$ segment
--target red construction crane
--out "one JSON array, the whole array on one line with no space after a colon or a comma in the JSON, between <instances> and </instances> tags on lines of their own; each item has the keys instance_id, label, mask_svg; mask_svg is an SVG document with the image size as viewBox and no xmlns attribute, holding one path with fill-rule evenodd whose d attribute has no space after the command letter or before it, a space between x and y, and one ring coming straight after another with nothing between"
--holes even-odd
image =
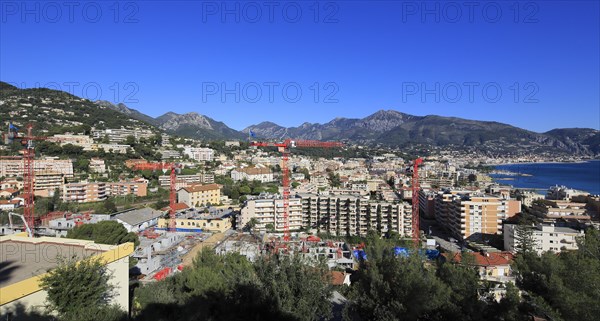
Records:
<instances>
[{"instance_id":1,"label":"red construction crane","mask_svg":"<svg viewBox=\"0 0 600 321\"><path fill-rule=\"evenodd\" d=\"M171 163L142 163L140 164L135 164L133 167L134 170L162 170L164 174L168 170L170 170L170 196L169 200L170 208L169 213L170 219L168 227L169 231L176 231L176 217L175 213L176 193L176 171L180 166L179 164Z\"/></svg>"},{"instance_id":2,"label":"red construction crane","mask_svg":"<svg viewBox=\"0 0 600 321\"><path fill-rule=\"evenodd\" d=\"M418 166L422 164L423 160L420 158L416 158L413 163L412 191L412 233L414 245L419 248L420 236L420 231L419 204L419 190L420 188L419 183L418 170Z\"/></svg>"},{"instance_id":3,"label":"red construction crane","mask_svg":"<svg viewBox=\"0 0 600 321\"><path fill-rule=\"evenodd\" d=\"M34 178L35 174L34 169L34 165L35 151L33 141L40 141L47 140L47 137L43 136L33 136L32 134L33 124L27 124L27 136L23 137L18 137L21 139L21 143L25 148L23 153L24 167L23 175L24 187L24 216L32 231L36 230L35 229L34 200Z\"/></svg>"},{"instance_id":4,"label":"red construction crane","mask_svg":"<svg viewBox=\"0 0 600 321\"><path fill-rule=\"evenodd\" d=\"M48 138L44 136L33 136L32 134L33 124L27 124L27 136L19 136L15 127L9 124L9 129L8 136L10 140L16 139L20 139L21 143L24 147L23 154L23 185L24 213L24 218L32 232L32 236L35 229L34 198L34 176L35 178L34 165L35 151L33 141L42 141Z\"/></svg>"},{"instance_id":5,"label":"red construction crane","mask_svg":"<svg viewBox=\"0 0 600 321\"><path fill-rule=\"evenodd\" d=\"M282 153L282 170L283 202L284 236L284 242L289 242L290 238L289 223L289 200L290 192L289 169L287 165L290 153L290 148L330 148L341 147L344 145L340 142L325 142L313 140L298 140L286 139L283 143L265 142L250 142L250 146L265 147L277 147L278 151Z\"/></svg>"}]
</instances>

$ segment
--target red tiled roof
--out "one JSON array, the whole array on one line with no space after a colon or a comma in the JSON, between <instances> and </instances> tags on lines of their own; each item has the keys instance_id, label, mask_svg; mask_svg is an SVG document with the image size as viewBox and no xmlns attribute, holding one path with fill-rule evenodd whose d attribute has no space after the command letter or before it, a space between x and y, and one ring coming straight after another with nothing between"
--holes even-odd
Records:
<instances>
[{"instance_id":1,"label":"red tiled roof","mask_svg":"<svg viewBox=\"0 0 600 321\"><path fill-rule=\"evenodd\" d=\"M220 189L220 186L217 184L208 184L206 185L192 185L187 187L181 188L183 189L190 193L198 192L203 191L207 191L211 190Z\"/></svg>"},{"instance_id":2,"label":"red tiled roof","mask_svg":"<svg viewBox=\"0 0 600 321\"><path fill-rule=\"evenodd\" d=\"M343 285L344 283L345 278L345 274L344 272L336 271L331 271L331 284L334 285Z\"/></svg>"},{"instance_id":3,"label":"red tiled roof","mask_svg":"<svg viewBox=\"0 0 600 321\"><path fill-rule=\"evenodd\" d=\"M259 168L247 167L249 168L238 169L237 171L246 173L248 175L255 175L266 174L270 174L272 173L271 169L267 168Z\"/></svg>"},{"instance_id":4,"label":"red tiled roof","mask_svg":"<svg viewBox=\"0 0 600 321\"><path fill-rule=\"evenodd\" d=\"M189 206L187 204L183 203L175 203L174 206L174 210L177 211L189 208ZM168 210L171 208L168 206L164 208L162 209L164 210Z\"/></svg>"},{"instance_id":5,"label":"red tiled roof","mask_svg":"<svg viewBox=\"0 0 600 321\"><path fill-rule=\"evenodd\" d=\"M489 252L485 254L485 255L479 252L467 253L474 258L474 264L478 266L491 266L510 265L514 257L512 253L508 252ZM460 253L451 254L443 253L444 257L449 261L453 262L460 263L462 259L462 254Z\"/></svg>"}]
</instances>

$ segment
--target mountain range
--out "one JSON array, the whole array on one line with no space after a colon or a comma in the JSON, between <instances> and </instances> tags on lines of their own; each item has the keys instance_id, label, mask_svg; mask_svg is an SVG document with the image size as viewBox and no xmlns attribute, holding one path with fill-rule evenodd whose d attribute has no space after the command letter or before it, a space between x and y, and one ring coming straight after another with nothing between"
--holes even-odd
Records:
<instances>
[{"instance_id":1,"label":"mountain range","mask_svg":"<svg viewBox=\"0 0 600 321\"><path fill-rule=\"evenodd\" d=\"M180 114L169 112L155 118L121 104L116 104L106 101L97 101L93 103L83 103L78 109L87 108L94 104L104 110L115 111L126 118L137 120L148 124L168 133L205 140L244 139L248 137L248 132L252 131L258 139L279 139L288 138L326 140L337 140L362 144L377 144L393 147L409 147L418 144L422 145L461 148L467 147L494 152L533 152L570 153L580 155L600 155L600 130L586 128L567 128L555 129L542 133L538 133L498 122L470 120L461 118L432 115L416 116L393 110L381 110L364 118L350 118L338 117L326 123L305 123L296 127L284 127L269 121L250 126L240 131L230 128L226 124L195 112ZM0 99L8 93L12 95L30 95L32 89L19 89L0 81ZM64 92L65 101L62 108L68 109L73 96ZM56 92L48 89L41 89L46 94Z\"/></svg>"},{"instance_id":2,"label":"mountain range","mask_svg":"<svg viewBox=\"0 0 600 321\"><path fill-rule=\"evenodd\" d=\"M338 117L324 124L308 122L296 127L284 127L268 121L249 126L241 131L237 131L209 117L195 113L178 114L170 112L154 119L121 104L112 108L129 115L134 118L146 121L168 132L184 136L205 139L244 139L251 130L257 139L281 139L288 138L324 140L338 140L364 144L378 144L394 147L405 147L417 144L437 146L473 147L483 150L501 152L557 152L591 156L600 154L600 131L587 128L570 128L554 129L544 133L538 133L498 122L470 120L461 118L432 115L424 116L416 116L393 110L381 110L364 118L348 118Z\"/></svg>"}]
</instances>

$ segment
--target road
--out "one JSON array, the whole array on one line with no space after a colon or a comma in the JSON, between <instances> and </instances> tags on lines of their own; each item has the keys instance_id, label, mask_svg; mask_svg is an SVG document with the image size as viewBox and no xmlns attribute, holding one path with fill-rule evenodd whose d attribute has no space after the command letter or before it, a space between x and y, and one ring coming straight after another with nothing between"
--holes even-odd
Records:
<instances>
[{"instance_id":1,"label":"road","mask_svg":"<svg viewBox=\"0 0 600 321\"><path fill-rule=\"evenodd\" d=\"M429 220L421 219L421 227L424 231L428 238L433 238L440 246L444 251L454 253L461 252L461 246L458 244L451 241L452 237L446 232L438 226L436 220Z\"/></svg>"}]
</instances>

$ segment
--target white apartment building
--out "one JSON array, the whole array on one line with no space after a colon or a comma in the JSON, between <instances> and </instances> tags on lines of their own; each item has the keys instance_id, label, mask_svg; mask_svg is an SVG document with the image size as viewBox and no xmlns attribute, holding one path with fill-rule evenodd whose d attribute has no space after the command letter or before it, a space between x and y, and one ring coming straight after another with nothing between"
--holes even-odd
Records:
<instances>
[{"instance_id":1,"label":"white apartment building","mask_svg":"<svg viewBox=\"0 0 600 321\"><path fill-rule=\"evenodd\" d=\"M269 224L273 225L274 229L279 232L284 232L284 224L283 201L282 199L260 199L258 200L249 200L241 210L241 227L245 226L251 219L255 218L257 221L255 228L262 232L267 230L266 226ZM301 199L297 198L289 199L289 226L290 230L297 230L303 227L303 216Z\"/></svg>"},{"instance_id":2,"label":"white apartment building","mask_svg":"<svg viewBox=\"0 0 600 321\"><path fill-rule=\"evenodd\" d=\"M373 202L353 196L321 196L314 194L304 194L289 200L289 216L290 230L297 230L304 227L309 227L318 231L330 233L334 235L366 235L369 230L378 231L383 234L389 231L393 231L404 236L410 236L412 232L412 206L408 203L401 203ZM255 228L261 231L266 231L266 224L272 224L276 231L283 232L283 199L258 199L247 201L241 210L241 219L240 226L246 225L252 218L256 218L258 222Z\"/></svg>"},{"instance_id":3,"label":"white apartment building","mask_svg":"<svg viewBox=\"0 0 600 321\"><path fill-rule=\"evenodd\" d=\"M111 143L109 144L97 144L93 145L93 150L103 149L105 152L110 153L126 154L128 148L131 148L131 146L122 144Z\"/></svg>"},{"instance_id":4,"label":"white apartment building","mask_svg":"<svg viewBox=\"0 0 600 321\"><path fill-rule=\"evenodd\" d=\"M200 173L192 175L176 175L176 189L178 190L181 188L196 184L210 184L214 183L214 174L210 173ZM170 186L170 175L160 175L159 178L159 185L165 187Z\"/></svg>"},{"instance_id":5,"label":"white apartment building","mask_svg":"<svg viewBox=\"0 0 600 321\"><path fill-rule=\"evenodd\" d=\"M111 144L125 142L128 136L133 136L137 141L141 138L151 138L154 134L151 130L138 128L134 129L123 129L125 128L117 129L106 129L100 130L92 128L91 132L91 136L95 139L102 139L107 136Z\"/></svg>"},{"instance_id":6,"label":"white apartment building","mask_svg":"<svg viewBox=\"0 0 600 321\"><path fill-rule=\"evenodd\" d=\"M61 146L68 144L71 144L75 146L80 146L84 148L84 150L92 150L93 140L90 136L84 135L72 135L64 134L62 135L55 135L51 137L48 137L48 141L57 143Z\"/></svg>"},{"instance_id":7,"label":"white apartment building","mask_svg":"<svg viewBox=\"0 0 600 321\"><path fill-rule=\"evenodd\" d=\"M214 157L214 150L209 148L201 148L185 146L183 154L187 155L192 159L198 161L212 161Z\"/></svg>"},{"instance_id":8,"label":"white apartment building","mask_svg":"<svg viewBox=\"0 0 600 321\"><path fill-rule=\"evenodd\" d=\"M584 236L584 232L566 227L557 227L552 224L549 225L538 225L533 230L533 237L535 241L535 247L538 254L549 251L560 252L563 250L576 250L578 247L575 238ZM516 231L518 224L505 224L503 232L505 250L514 253L520 242L517 231Z\"/></svg>"},{"instance_id":9,"label":"white apartment building","mask_svg":"<svg viewBox=\"0 0 600 321\"><path fill-rule=\"evenodd\" d=\"M231 178L235 181L240 181L245 179L249 181L253 181L254 180L262 182L270 182L274 181L274 175L270 168L252 168L248 167L250 168L235 169L231 171Z\"/></svg>"}]
</instances>

